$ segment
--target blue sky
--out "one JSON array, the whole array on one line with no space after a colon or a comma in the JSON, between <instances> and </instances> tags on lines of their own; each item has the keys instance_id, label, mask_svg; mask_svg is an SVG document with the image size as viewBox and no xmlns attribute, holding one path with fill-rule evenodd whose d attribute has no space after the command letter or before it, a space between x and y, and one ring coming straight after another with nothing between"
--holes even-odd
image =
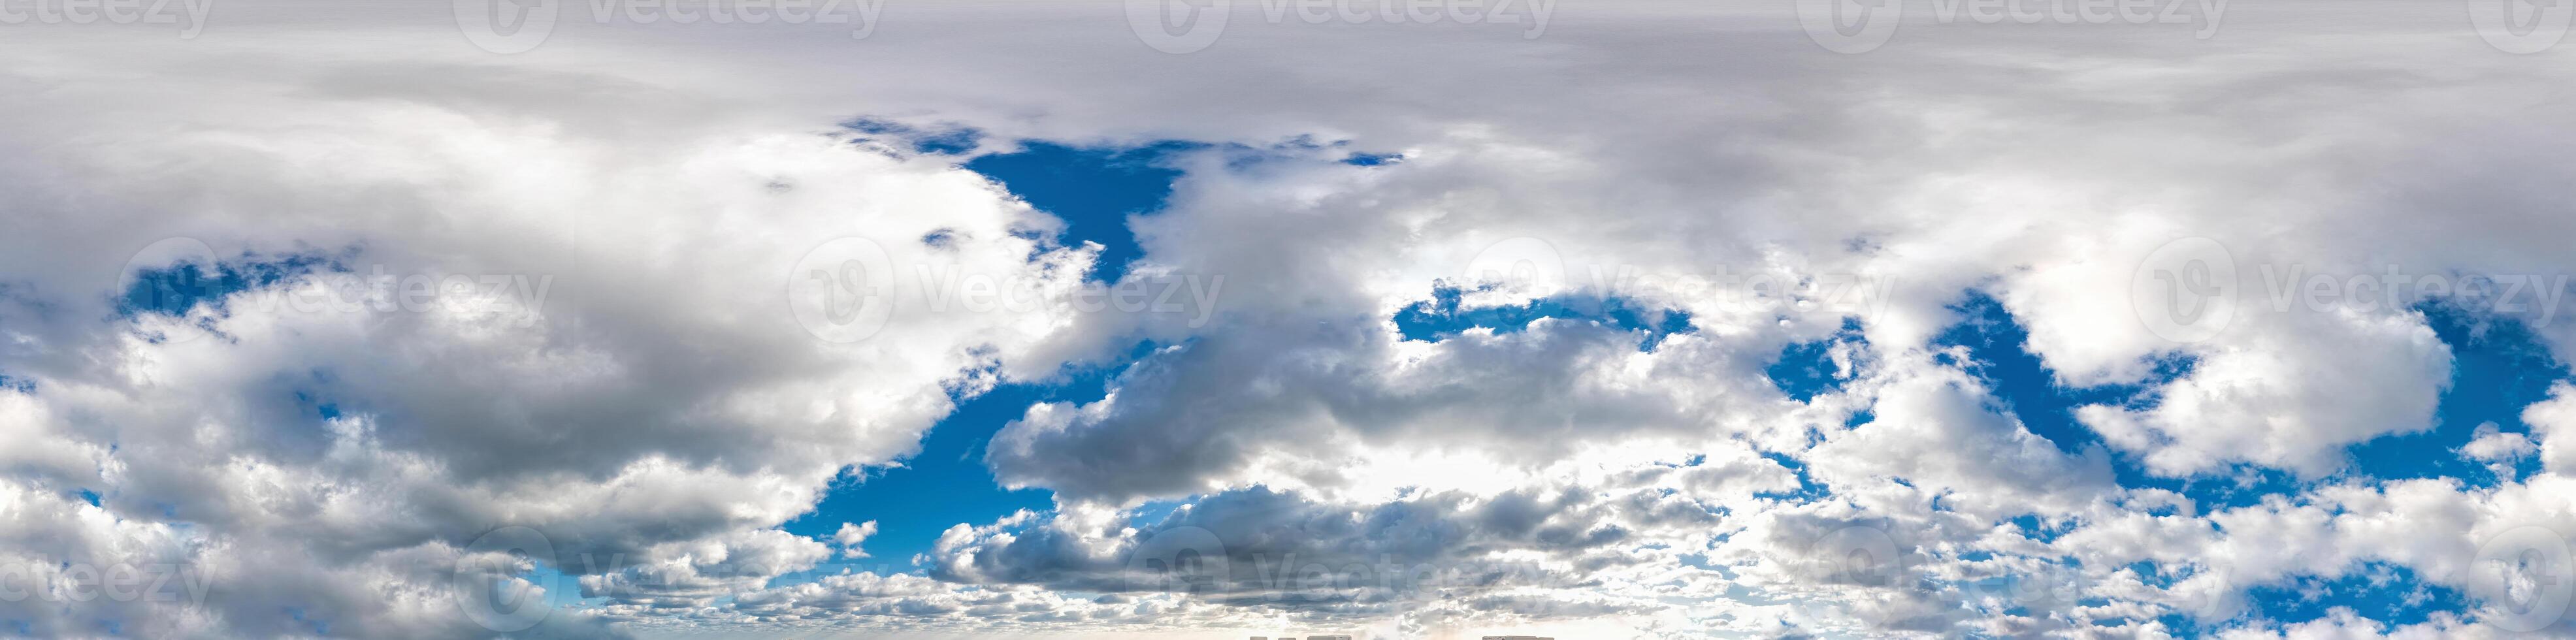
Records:
<instances>
[{"instance_id":1,"label":"blue sky","mask_svg":"<svg viewBox=\"0 0 2576 640\"><path fill-rule=\"evenodd\" d=\"M1110 381L1131 359L1066 367L1051 379L1012 382L977 395L957 397L959 407L928 430L918 453L894 468L850 469L813 511L781 527L795 534L821 538L832 535L845 522L877 521L880 524L863 548L871 557L846 562L867 567L887 566L893 571L913 571L912 557L928 552L941 533L960 523L986 524L1020 510L1045 511L1053 506L1050 493L1042 489L1003 490L983 461L984 444L1029 407L1040 402L1096 402L1102 398ZM1103 248L1089 278L1115 283L1141 252L1127 222L1129 216L1152 215L1166 204L1180 171L1169 167L1171 155L1207 146L1183 141L1163 141L1133 147L1081 147L1040 140L1019 140L1020 150L973 155L960 164L987 177L1033 207L1063 221L1064 229L1046 240L1076 247L1082 243L1098 243ZM866 118L851 127L866 133L894 136L920 152L956 154L972 150L972 142L982 136L971 130L925 133Z\"/></svg>"}]
</instances>

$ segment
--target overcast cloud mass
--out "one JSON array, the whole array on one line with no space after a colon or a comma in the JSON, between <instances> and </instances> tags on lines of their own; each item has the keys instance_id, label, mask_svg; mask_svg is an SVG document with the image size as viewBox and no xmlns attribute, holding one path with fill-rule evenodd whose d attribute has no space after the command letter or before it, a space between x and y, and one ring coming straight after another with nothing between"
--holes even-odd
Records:
<instances>
[{"instance_id":1,"label":"overcast cloud mass","mask_svg":"<svg viewBox=\"0 0 2576 640\"><path fill-rule=\"evenodd\" d=\"M958 0L0 1L0 501L0 636L48 638L1483 638L2067 637L2404 638L2576 637L2576 303L2576 117L2576 6L2505 0Z\"/></svg>"}]
</instances>

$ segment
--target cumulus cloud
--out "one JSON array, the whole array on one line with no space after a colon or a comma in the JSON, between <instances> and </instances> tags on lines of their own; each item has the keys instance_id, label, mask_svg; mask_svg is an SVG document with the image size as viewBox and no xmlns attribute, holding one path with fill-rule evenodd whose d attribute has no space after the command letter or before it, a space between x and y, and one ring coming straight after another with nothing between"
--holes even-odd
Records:
<instances>
[{"instance_id":1,"label":"cumulus cloud","mask_svg":"<svg viewBox=\"0 0 2576 640\"><path fill-rule=\"evenodd\" d=\"M844 522L833 536L832 543L841 548L841 556L845 558L865 558L869 556L861 546L868 537L875 534L878 528L877 521L873 520L856 524Z\"/></svg>"},{"instance_id":2,"label":"cumulus cloud","mask_svg":"<svg viewBox=\"0 0 2576 640\"><path fill-rule=\"evenodd\" d=\"M809 509L843 467L891 463L962 393L989 385L1053 327L1044 310L936 308L911 279L898 280L880 340L835 340L836 326L800 323L789 298L803 260L856 243L903 265L1063 283L1090 254L1014 231L1047 219L958 168L809 131L616 125L564 128L586 110L635 96L521 112L503 98L444 86L366 86L347 67L280 68L270 80L315 91L282 99L254 80L207 87L69 79L79 87L148 102L183 91L214 107L185 113L76 113L79 102L11 98L59 126L8 130L15 160L55 167L8 174L27 224L10 241L13 356L7 363L11 480L43 505L86 491L97 505L54 506L100 519L102 529L41 550L71 562L121 562L148 547L90 548L121 536L153 541L148 561L188 565L222 588L194 601L130 603L131 628L226 634L456 635L474 631L439 570L497 526L539 530L552 569L579 575L582 592L609 597L608 616L700 606L823 559L824 546L774 529ZM124 303L180 268L203 274L272 274L186 289L160 307ZM24 617L51 630L83 618L57 608ZM80 127L124 118L158 121L165 131ZM934 248L919 239L936 230L952 239ZM176 242L192 251L137 251Z\"/></svg>"}]
</instances>

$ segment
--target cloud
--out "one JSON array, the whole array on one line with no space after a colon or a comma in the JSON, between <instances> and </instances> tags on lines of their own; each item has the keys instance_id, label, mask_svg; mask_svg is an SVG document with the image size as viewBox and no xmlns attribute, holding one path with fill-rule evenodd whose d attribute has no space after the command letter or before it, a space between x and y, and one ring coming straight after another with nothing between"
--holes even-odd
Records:
<instances>
[{"instance_id":1,"label":"cloud","mask_svg":"<svg viewBox=\"0 0 2576 640\"><path fill-rule=\"evenodd\" d=\"M870 536L877 532L877 522L872 520L864 523L856 524L844 522L832 538L832 543L842 549L841 558L866 558L870 556L861 548L861 544Z\"/></svg>"},{"instance_id":2,"label":"cloud","mask_svg":"<svg viewBox=\"0 0 2576 640\"><path fill-rule=\"evenodd\" d=\"M1501 31L1239 20L1216 47L1179 57L1140 46L1116 8L924 6L854 43L846 27L564 23L543 47L512 57L475 51L438 19L246 3L186 42L133 30L32 27L0 60L0 207L11 212L0 268L0 562L72 589L67 565L168 572L175 599L0 600L0 629L24 635L276 636L477 637L503 632L470 607L495 583L570 602L522 635L1118 633L1317 624L1425 636L1561 623L1605 637L1735 635L2475 635L2503 629L2505 603L2543 566L2495 566L2481 551L2518 531L2576 532L2567 490L2569 393L2520 410L2528 424L2426 449L2498 464L2536 456L2540 470L2477 488L2446 478L2385 479L2349 460L2349 446L2436 429L2461 354L2417 310L2457 295L2352 295L2357 277L2565 274L2567 130L2547 107L2569 71L2563 57L2495 55L2450 13L2415 7L2241 13L2217 39L2085 25L1916 26L1875 55L1841 56L1814 47L1785 8L1567 6L1542 39ZM1190 139L1166 208L1134 219L1134 278L1225 276L1209 313L1065 313L1097 251L1057 236L1064 224L946 157L834 127L860 115L932 130L1102 146ZM996 481L1054 492L1056 508L956 524L914 573L839 566L879 532L862 512L825 540L784 532L842 478L901 463L959 400L1007 382L1047 384L1068 366L1116 368L1105 398L1031 405L986 445ZM1933 345L1971 289L2001 302L2056 390L2134 384L2144 401L2076 410L2101 447L2057 446L1961 353ZM2223 246L2238 278L2230 321L2196 342L2159 335L2137 301L2158 249L2188 237ZM2401 624L2362 612L2273 621L2251 592L2393 567L2466 595L2464 608ZM1607 298L1690 319L1671 336L1570 317L1406 341L1392 317L1446 286L1470 309ZM1841 387L1796 401L1765 375L1787 347L1840 337ZM266 275L165 308L131 304L131 287L180 268ZM2548 289L2528 289L2477 317L2532 326L2563 361L2576 342ZM948 275L1014 283L1043 303L997 307L957 303ZM2214 501L2194 488L2269 472L2290 486L2243 502ZM1500 247L1548 277L1495 281L1476 269ZM1401 164L1348 165L1350 153L1402 154Z\"/></svg>"}]
</instances>

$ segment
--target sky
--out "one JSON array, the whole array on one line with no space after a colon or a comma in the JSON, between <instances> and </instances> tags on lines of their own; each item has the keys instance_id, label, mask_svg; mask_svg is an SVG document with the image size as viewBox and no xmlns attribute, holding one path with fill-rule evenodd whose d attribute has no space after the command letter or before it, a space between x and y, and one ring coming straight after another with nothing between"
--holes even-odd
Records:
<instances>
[{"instance_id":1,"label":"sky","mask_svg":"<svg viewBox=\"0 0 2576 640\"><path fill-rule=\"evenodd\" d=\"M0 4L0 284L0 636L51 638L1484 638L2576 638L2576 418L2575 253L2568 3L2267 0L1766 2L1203 0L179 1L130 5L22 0Z\"/></svg>"}]
</instances>

